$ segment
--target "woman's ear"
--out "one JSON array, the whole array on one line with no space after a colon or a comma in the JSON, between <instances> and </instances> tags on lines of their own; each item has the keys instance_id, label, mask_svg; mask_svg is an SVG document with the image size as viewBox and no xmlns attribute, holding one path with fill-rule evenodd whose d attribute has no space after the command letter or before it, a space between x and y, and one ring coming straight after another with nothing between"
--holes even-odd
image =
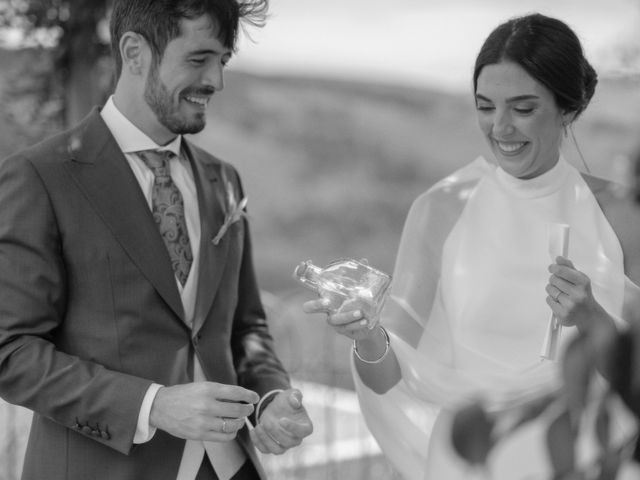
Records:
<instances>
[{"instance_id":1,"label":"woman's ear","mask_svg":"<svg viewBox=\"0 0 640 480\"><path fill-rule=\"evenodd\" d=\"M123 70L127 70L131 74L136 76L144 74L150 53L148 44L142 35L129 31L122 35L119 46L122 60Z\"/></svg>"},{"instance_id":2,"label":"woman's ear","mask_svg":"<svg viewBox=\"0 0 640 480\"><path fill-rule=\"evenodd\" d=\"M561 123L563 128L563 132L565 137L568 137L568 129L569 127L575 119L576 115L576 112L564 112L562 115Z\"/></svg>"},{"instance_id":3,"label":"woman's ear","mask_svg":"<svg viewBox=\"0 0 640 480\"><path fill-rule=\"evenodd\" d=\"M569 126L575 120L577 113L574 111L568 112L570 111L565 111L562 115L562 124L565 128Z\"/></svg>"}]
</instances>

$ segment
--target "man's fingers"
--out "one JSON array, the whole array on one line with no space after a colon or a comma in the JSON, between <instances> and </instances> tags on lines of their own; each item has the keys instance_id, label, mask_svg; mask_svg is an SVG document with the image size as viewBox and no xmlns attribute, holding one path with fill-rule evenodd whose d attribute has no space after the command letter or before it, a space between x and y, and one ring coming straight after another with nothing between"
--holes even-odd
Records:
<instances>
[{"instance_id":1,"label":"man's fingers","mask_svg":"<svg viewBox=\"0 0 640 480\"><path fill-rule=\"evenodd\" d=\"M264 447L266 451L265 453L271 453L279 455L285 452L286 448L269 435L267 433L263 426L259 425L253 429L253 430L259 441Z\"/></svg>"},{"instance_id":2,"label":"man's fingers","mask_svg":"<svg viewBox=\"0 0 640 480\"><path fill-rule=\"evenodd\" d=\"M264 433L279 447L285 450L298 445L302 442L302 438L294 435L281 426L280 422L267 426L263 426Z\"/></svg>"},{"instance_id":3,"label":"man's fingers","mask_svg":"<svg viewBox=\"0 0 640 480\"><path fill-rule=\"evenodd\" d=\"M289 394L288 398L288 402L290 406L294 409L299 410L302 406L302 394L299 390L295 389Z\"/></svg>"},{"instance_id":4,"label":"man's fingers","mask_svg":"<svg viewBox=\"0 0 640 480\"><path fill-rule=\"evenodd\" d=\"M260 438L256 433L255 429L254 429L250 431L250 437L255 447L261 452L265 454L271 453L268 449L266 445L262 442Z\"/></svg>"},{"instance_id":5,"label":"man's fingers","mask_svg":"<svg viewBox=\"0 0 640 480\"><path fill-rule=\"evenodd\" d=\"M239 403L223 401L219 401L211 405L211 410L212 414L218 417L234 419L243 419L251 415L254 411L255 407L251 404Z\"/></svg>"},{"instance_id":6,"label":"man's fingers","mask_svg":"<svg viewBox=\"0 0 640 480\"><path fill-rule=\"evenodd\" d=\"M240 430L245 424L245 418L226 418L218 417L211 422L211 429L213 432L225 434L233 434Z\"/></svg>"},{"instance_id":7,"label":"man's fingers","mask_svg":"<svg viewBox=\"0 0 640 480\"><path fill-rule=\"evenodd\" d=\"M301 440L305 437L309 435L313 432L313 425L309 422L297 422L287 418L283 418L279 420L280 427L290 434L289 435L293 437Z\"/></svg>"},{"instance_id":8,"label":"man's fingers","mask_svg":"<svg viewBox=\"0 0 640 480\"><path fill-rule=\"evenodd\" d=\"M237 437L237 432L226 434L218 432L211 431L192 439L195 440L214 442L228 442L233 440Z\"/></svg>"},{"instance_id":9,"label":"man's fingers","mask_svg":"<svg viewBox=\"0 0 640 480\"><path fill-rule=\"evenodd\" d=\"M247 389L234 385L227 385L210 382L209 381L208 386L211 391L211 393L217 400L231 402L241 402L249 404L254 404L258 403L260 399L257 393Z\"/></svg>"}]
</instances>

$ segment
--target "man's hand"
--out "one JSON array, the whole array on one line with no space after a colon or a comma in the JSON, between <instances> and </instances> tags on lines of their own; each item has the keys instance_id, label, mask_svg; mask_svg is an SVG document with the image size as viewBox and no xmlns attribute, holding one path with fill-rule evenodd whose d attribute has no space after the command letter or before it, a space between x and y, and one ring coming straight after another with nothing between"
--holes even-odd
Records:
<instances>
[{"instance_id":1,"label":"man's hand","mask_svg":"<svg viewBox=\"0 0 640 480\"><path fill-rule=\"evenodd\" d=\"M302 393L294 388L286 391L278 393L274 399L266 407L259 418L257 426L250 432L251 438L255 446L263 453L282 454L287 450L300 444L304 438L312 433L313 425L302 403Z\"/></svg>"},{"instance_id":2,"label":"man's hand","mask_svg":"<svg viewBox=\"0 0 640 480\"><path fill-rule=\"evenodd\" d=\"M259 401L259 396L254 392L235 385L226 385L210 382L198 382L187 384L160 388L155 398L151 408L149 420L151 426L165 431L177 437L185 439L224 442L234 439L238 430L244 426L246 417L252 414L254 410L254 404Z\"/></svg>"}]
</instances>

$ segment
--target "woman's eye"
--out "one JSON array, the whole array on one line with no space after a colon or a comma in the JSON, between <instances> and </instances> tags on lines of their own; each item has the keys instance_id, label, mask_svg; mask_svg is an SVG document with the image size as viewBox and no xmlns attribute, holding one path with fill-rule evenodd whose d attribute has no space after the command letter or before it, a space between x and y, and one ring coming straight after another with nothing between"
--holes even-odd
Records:
<instances>
[{"instance_id":1,"label":"woman's eye","mask_svg":"<svg viewBox=\"0 0 640 480\"><path fill-rule=\"evenodd\" d=\"M490 111L494 109L494 107L489 105L477 105L476 107L478 111L486 112Z\"/></svg>"},{"instance_id":2,"label":"woman's eye","mask_svg":"<svg viewBox=\"0 0 640 480\"><path fill-rule=\"evenodd\" d=\"M513 109L519 114L523 114L524 115L532 113L534 110L534 108L532 107L518 107Z\"/></svg>"},{"instance_id":3,"label":"woman's eye","mask_svg":"<svg viewBox=\"0 0 640 480\"><path fill-rule=\"evenodd\" d=\"M201 65L205 63L205 59L203 58L194 58L190 59L190 62L196 65Z\"/></svg>"}]
</instances>

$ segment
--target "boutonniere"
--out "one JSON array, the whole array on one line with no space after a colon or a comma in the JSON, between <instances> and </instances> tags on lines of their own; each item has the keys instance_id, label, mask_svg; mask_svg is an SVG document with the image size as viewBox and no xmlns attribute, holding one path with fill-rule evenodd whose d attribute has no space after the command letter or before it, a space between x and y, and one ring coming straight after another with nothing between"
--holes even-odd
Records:
<instances>
[{"instance_id":1,"label":"boutonniere","mask_svg":"<svg viewBox=\"0 0 640 480\"><path fill-rule=\"evenodd\" d=\"M226 192L226 202L222 202L223 209L225 210L225 218L223 223L218 232L212 240L212 243L217 246L220 241L232 224L247 216L245 209L247 204L247 197L243 197L239 202L237 201L234 188L230 181L223 179Z\"/></svg>"}]
</instances>

